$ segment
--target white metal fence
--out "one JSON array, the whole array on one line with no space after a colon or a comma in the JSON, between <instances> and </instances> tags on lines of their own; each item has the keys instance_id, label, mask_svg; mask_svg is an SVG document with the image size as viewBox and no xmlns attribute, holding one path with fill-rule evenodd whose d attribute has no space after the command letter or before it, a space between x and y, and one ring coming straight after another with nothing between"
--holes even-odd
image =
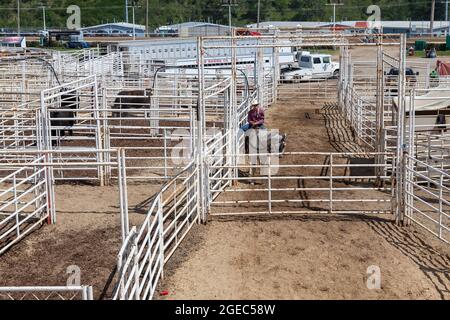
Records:
<instances>
[{"instance_id":1,"label":"white metal fence","mask_svg":"<svg viewBox=\"0 0 450 320\"><path fill-rule=\"evenodd\" d=\"M407 155L405 169L405 190L404 197L405 209L404 207L406 217L419 225L440 239L450 244L450 173L446 170L441 170L426 163Z\"/></svg>"},{"instance_id":2,"label":"white metal fence","mask_svg":"<svg viewBox=\"0 0 450 320\"><path fill-rule=\"evenodd\" d=\"M198 203L199 199L199 191L198 168L193 161L184 171L168 182L154 198L149 207L145 220L141 226L134 227L128 232L118 256L118 277L117 286L112 299L129 300L147 300L153 297L159 280L163 275L164 265L168 260L193 226L200 221L200 215Z\"/></svg>"},{"instance_id":3,"label":"white metal fence","mask_svg":"<svg viewBox=\"0 0 450 320\"><path fill-rule=\"evenodd\" d=\"M212 182L224 180L233 184L235 188L224 188L212 191L212 199L218 198L212 204L212 215L222 215L304 213L318 212L323 213L393 213L393 164L375 165L375 158L379 153L316 153L298 152L284 154L283 159L287 164L279 164L278 154L262 154L249 156L261 159L258 164L243 161L248 155L235 156L240 159L237 166L239 177L211 177ZM208 170L219 170L229 167L222 165L211 165ZM381 166L383 174L378 176L375 169ZM257 172L252 175L250 169Z\"/></svg>"},{"instance_id":4,"label":"white metal fence","mask_svg":"<svg viewBox=\"0 0 450 320\"><path fill-rule=\"evenodd\" d=\"M11 172L0 179L0 254L4 253L8 249L23 238L41 225L44 221L53 222L55 213L53 205L54 193L51 177L49 170L41 165L48 157L41 156L21 165L13 164L22 168L16 169L6 163L0 164L2 171Z\"/></svg>"},{"instance_id":5,"label":"white metal fence","mask_svg":"<svg viewBox=\"0 0 450 320\"><path fill-rule=\"evenodd\" d=\"M41 287L35 286L37 287L0 287L0 300L73 300L93 300L93 288L90 286L69 286L65 287L61 286L45 286Z\"/></svg>"}]
</instances>

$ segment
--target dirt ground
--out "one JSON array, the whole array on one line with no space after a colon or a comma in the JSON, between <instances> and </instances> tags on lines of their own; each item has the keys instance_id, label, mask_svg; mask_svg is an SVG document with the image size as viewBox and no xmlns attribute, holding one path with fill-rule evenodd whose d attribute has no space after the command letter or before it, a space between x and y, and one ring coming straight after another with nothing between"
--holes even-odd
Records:
<instances>
[{"instance_id":1,"label":"dirt ground","mask_svg":"<svg viewBox=\"0 0 450 320\"><path fill-rule=\"evenodd\" d=\"M413 226L401 228L392 223L392 215L379 215L375 216L358 214L336 215L311 213L306 215L286 215L273 217L213 219L206 225L195 226L168 264L159 290L169 290L169 295L161 299L435 299L450 299L450 248ZM100 187L67 184L57 186L57 224L41 228L16 245L0 258L0 286L47 285L65 285L67 277L66 270L69 265L80 266L82 284L93 285L95 298L107 298L111 293L117 254L121 243L118 187ZM294 96L287 102L283 99L268 111L268 126L287 132L289 136L287 151L357 151L358 147L354 144L348 131L333 113L315 113L325 107L319 100L300 104ZM128 188L131 225L138 225L153 194L159 190L160 185L142 184L130 184ZM378 266L381 271L381 290L369 290L366 285L369 266ZM354 56L369 57L367 52L355 49Z\"/></svg>"},{"instance_id":2,"label":"dirt ground","mask_svg":"<svg viewBox=\"0 0 450 320\"><path fill-rule=\"evenodd\" d=\"M56 225L46 225L15 245L0 258L0 286L48 286L52 285L65 286L68 276L66 272L68 266L75 265L81 268L81 284L93 285L94 289L94 298L101 298L108 297L112 292L111 279L115 274L115 268L121 244L121 233L119 195L118 186L101 187L85 185L65 184L56 186L56 201L57 221ZM134 225L140 225L144 218L144 214L148 208L148 204L152 197L159 189L160 185L142 184L135 184L129 183L128 190L130 221L130 227Z\"/></svg>"},{"instance_id":3,"label":"dirt ground","mask_svg":"<svg viewBox=\"0 0 450 320\"><path fill-rule=\"evenodd\" d=\"M169 292L169 296L161 296L160 299L367 299L450 299L450 251L449 247L416 227L398 227L393 222L393 216L389 214L374 215L352 214L312 214L250 217L214 218L205 226L197 226L189 235L168 264L160 289ZM269 109L267 116L267 126L278 129L289 134L287 151L335 151L340 152L359 151L348 130L339 118L330 120L327 112L316 113L317 108L323 111L324 103L316 102L301 103L294 95L288 99L281 99L279 103ZM379 266L381 274L381 289L369 290L366 284L369 276L367 272L370 266ZM237 194L238 199L252 196ZM214 208L219 211L223 212L225 208ZM386 196L380 191L375 191L381 196ZM284 158L281 162L293 160Z\"/></svg>"}]
</instances>

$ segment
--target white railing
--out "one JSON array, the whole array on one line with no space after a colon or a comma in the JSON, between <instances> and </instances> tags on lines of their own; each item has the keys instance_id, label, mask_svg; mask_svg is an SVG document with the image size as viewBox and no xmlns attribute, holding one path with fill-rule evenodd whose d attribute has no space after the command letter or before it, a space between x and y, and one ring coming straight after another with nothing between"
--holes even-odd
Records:
<instances>
[{"instance_id":1,"label":"white railing","mask_svg":"<svg viewBox=\"0 0 450 320\"><path fill-rule=\"evenodd\" d=\"M15 170L11 173L0 179L0 254L4 253L8 249L23 238L41 225L45 221L54 222L54 193L51 178L48 169L39 165L47 159L43 156L30 163L19 165L21 168Z\"/></svg>"},{"instance_id":2,"label":"white railing","mask_svg":"<svg viewBox=\"0 0 450 320\"><path fill-rule=\"evenodd\" d=\"M238 177L211 177L212 182L222 181L235 184L235 188L211 190L214 194L210 197L216 200L212 203L213 211L212 215L244 215L306 213L316 212L323 213L392 213L393 183L394 164L376 164L374 159L378 156L395 156L382 153L330 153L296 152L284 154L283 159L292 159L291 164L279 164L277 154L241 155L234 156L239 159L237 167L242 174ZM210 165L209 170L237 169L226 165ZM254 159L259 158L259 164L245 162L247 156Z\"/></svg>"},{"instance_id":3,"label":"white railing","mask_svg":"<svg viewBox=\"0 0 450 320\"><path fill-rule=\"evenodd\" d=\"M163 274L164 265L172 255L193 226L199 222L199 192L198 169L193 161L187 166L185 170L165 185L162 189L154 198L147 213L146 218L141 226L132 228L125 238L118 256L118 269L119 279L113 295L113 300L148 300L152 298L156 289L159 280Z\"/></svg>"},{"instance_id":4,"label":"white railing","mask_svg":"<svg viewBox=\"0 0 450 320\"><path fill-rule=\"evenodd\" d=\"M450 244L450 173L431 166L406 154L404 197L405 209L405 216L415 223L445 242Z\"/></svg>"},{"instance_id":5,"label":"white railing","mask_svg":"<svg viewBox=\"0 0 450 320\"><path fill-rule=\"evenodd\" d=\"M43 287L35 286L28 287L0 287L0 300L94 300L93 295L93 290L92 286L41 286Z\"/></svg>"},{"instance_id":6,"label":"white railing","mask_svg":"<svg viewBox=\"0 0 450 320\"><path fill-rule=\"evenodd\" d=\"M375 102L361 96L352 88L348 88L345 90L344 103L341 107L342 113L353 129L357 138L359 138L361 142L372 150L376 150L376 135L377 131L376 120L376 107Z\"/></svg>"}]
</instances>

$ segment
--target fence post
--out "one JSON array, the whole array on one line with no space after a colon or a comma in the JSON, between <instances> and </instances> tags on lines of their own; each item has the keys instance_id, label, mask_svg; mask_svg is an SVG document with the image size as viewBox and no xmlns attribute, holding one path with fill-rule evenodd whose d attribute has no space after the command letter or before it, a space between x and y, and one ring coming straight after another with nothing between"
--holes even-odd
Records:
<instances>
[{"instance_id":1,"label":"fence post","mask_svg":"<svg viewBox=\"0 0 450 320\"><path fill-rule=\"evenodd\" d=\"M160 262L161 274L161 278L164 278L164 269L165 257L164 246L165 248L164 239L164 230L163 217L163 213L162 194L158 195L158 210L157 214L158 218L158 230L159 236Z\"/></svg>"},{"instance_id":2,"label":"fence post","mask_svg":"<svg viewBox=\"0 0 450 320\"><path fill-rule=\"evenodd\" d=\"M140 286L139 261L139 255L138 257L139 252L138 241L137 237L138 233L134 234L133 242L133 246L132 251L134 251L133 263L134 265L134 279L135 283L134 285L136 289L135 290L135 300L140 300Z\"/></svg>"},{"instance_id":3,"label":"fence post","mask_svg":"<svg viewBox=\"0 0 450 320\"><path fill-rule=\"evenodd\" d=\"M329 197L330 205L329 203L330 210L330 214L334 213L333 212L333 154L330 154L330 171L329 169L330 177L329 181L330 193L330 199Z\"/></svg>"},{"instance_id":4,"label":"fence post","mask_svg":"<svg viewBox=\"0 0 450 320\"><path fill-rule=\"evenodd\" d=\"M101 107L99 102L98 93L98 84L96 75L93 76L93 82L90 84L93 86L94 102L93 114L95 118L96 128L96 144L97 150L103 149L103 140L102 120L100 119L101 115L100 109ZM100 186L105 186L105 179L104 174L105 168L100 164L97 170L99 177L100 182ZM102 152L97 152L97 162L103 165L104 159Z\"/></svg>"},{"instance_id":5,"label":"fence post","mask_svg":"<svg viewBox=\"0 0 450 320\"><path fill-rule=\"evenodd\" d=\"M272 184L271 177L272 179L271 172L271 155L269 155L268 158L268 194L269 210L269 214L273 213L272 212L272 192L271 188Z\"/></svg>"},{"instance_id":6,"label":"fence post","mask_svg":"<svg viewBox=\"0 0 450 320\"><path fill-rule=\"evenodd\" d=\"M166 129L163 129L163 135L164 153L164 178L168 178L168 170L167 165L168 167L167 158L167 138Z\"/></svg>"},{"instance_id":7,"label":"fence post","mask_svg":"<svg viewBox=\"0 0 450 320\"><path fill-rule=\"evenodd\" d=\"M19 222L20 224L19 217L18 208L17 189L16 174L14 174L13 179L13 191L14 207L16 219L16 225L17 237L21 236L20 235L20 227Z\"/></svg>"},{"instance_id":8,"label":"fence post","mask_svg":"<svg viewBox=\"0 0 450 320\"><path fill-rule=\"evenodd\" d=\"M126 169L125 150L120 148L117 152L118 175L119 183L119 188L121 215L121 223L122 237L122 241L126 241L125 240L129 233L128 207L127 186Z\"/></svg>"},{"instance_id":9,"label":"fence post","mask_svg":"<svg viewBox=\"0 0 450 320\"><path fill-rule=\"evenodd\" d=\"M439 238L443 239L443 215L443 185L444 183L443 174L441 171L440 175L439 192Z\"/></svg>"}]
</instances>

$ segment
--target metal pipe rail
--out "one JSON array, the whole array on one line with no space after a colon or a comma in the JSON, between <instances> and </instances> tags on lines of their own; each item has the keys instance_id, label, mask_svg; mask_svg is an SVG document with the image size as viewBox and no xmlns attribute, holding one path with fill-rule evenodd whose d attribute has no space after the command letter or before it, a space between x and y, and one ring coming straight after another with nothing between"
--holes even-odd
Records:
<instances>
[{"instance_id":1,"label":"metal pipe rail","mask_svg":"<svg viewBox=\"0 0 450 320\"><path fill-rule=\"evenodd\" d=\"M212 202L213 211L211 215L225 216L230 215L242 215L296 213L326 212L331 213L393 213L393 182L394 164L376 164L373 159L377 156L389 156L394 158L396 154L386 153L319 153L297 152L284 154L284 158L288 157L303 158L315 158L315 160L304 160L308 163L287 165L277 163L277 155L270 154L237 155L236 158L259 157L261 164L246 164L238 161L237 169L243 172L247 169L260 170L261 174L247 177L210 177L211 182L224 181L234 185L254 181L254 186L249 188L241 185L237 188L228 188L225 182L223 188L212 190L211 199L217 199ZM243 204L253 204L256 210L262 205L266 206L266 211L248 211L244 210L237 212L229 211L228 206L234 207ZM233 165L213 164L208 166L208 170L213 172L218 170L233 169ZM362 185L356 180L373 181L371 186ZM367 161L356 163L366 157L372 158L373 162ZM327 207L311 207L311 204L327 205ZM381 168L382 175L375 174L377 168ZM306 210L295 210L299 205ZM219 207L224 210L217 213ZM279 206L281 211L274 207ZM233 199L229 199L230 193Z\"/></svg>"},{"instance_id":2,"label":"metal pipe rail","mask_svg":"<svg viewBox=\"0 0 450 320\"><path fill-rule=\"evenodd\" d=\"M25 286L23 287L0 287L0 300L94 300L92 286Z\"/></svg>"},{"instance_id":3,"label":"metal pipe rail","mask_svg":"<svg viewBox=\"0 0 450 320\"><path fill-rule=\"evenodd\" d=\"M0 255L31 232L37 228L44 222L52 223L55 221L54 200L54 192L51 174L47 168L40 166L45 162L46 156L41 156L25 164L21 165L19 169L9 168L8 172L14 171L0 179ZM0 164L0 169L5 166L13 164Z\"/></svg>"},{"instance_id":4,"label":"metal pipe rail","mask_svg":"<svg viewBox=\"0 0 450 320\"><path fill-rule=\"evenodd\" d=\"M450 186L447 184L450 180L450 175L449 173L433 167L426 163L418 160L411 156L406 155L405 174L405 192L403 200L405 204L405 214L407 218L443 241L450 244ZM426 169L424 170L418 171L420 167Z\"/></svg>"},{"instance_id":5,"label":"metal pipe rail","mask_svg":"<svg viewBox=\"0 0 450 320\"><path fill-rule=\"evenodd\" d=\"M199 190L198 169L194 161L190 163L179 175L163 186L150 205L145 221L140 227L134 227L128 231L118 255L117 263L119 276L113 295L113 300L150 300L154 294L159 280L163 275L164 265L194 225L200 221L198 208L199 196Z\"/></svg>"}]
</instances>

